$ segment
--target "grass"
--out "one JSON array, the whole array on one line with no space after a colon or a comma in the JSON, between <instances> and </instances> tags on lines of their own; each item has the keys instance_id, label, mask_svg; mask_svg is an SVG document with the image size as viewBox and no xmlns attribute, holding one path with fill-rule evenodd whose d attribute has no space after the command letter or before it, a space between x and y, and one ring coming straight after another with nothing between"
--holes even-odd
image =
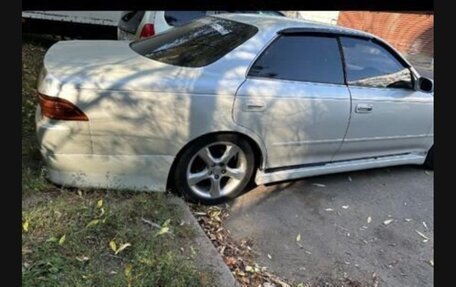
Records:
<instances>
[{"instance_id":1,"label":"grass","mask_svg":"<svg viewBox=\"0 0 456 287\"><path fill-rule=\"evenodd\" d=\"M145 193L122 191L85 190L56 187L46 180L46 172L37 145L35 136L34 115L37 103L36 98L36 81L45 51L54 41L46 38L23 36L22 55L22 202L22 285L27 286L211 286L211 271L201 272L195 259L196 249L190 243L195 231L189 224L181 224L181 210L177 205L173 204L168 195L161 193ZM145 220L159 225L154 227L144 221Z\"/></svg>"},{"instance_id":2,"label":"grass","mask_svg":"<svg viewBox=\"0 0 456 287\"><path fill-rule=\"evenodd\" d=\"M79 191L80 192L54 189L25 202L23 208L23 230L22 241L23 264L22 283L26 286L200 286L202 278L192 263L192 249L188 249L185 243L187 237L192 236L194 230L188 225L180 226L180 215L176 206L171 205L163 194L150 194L129 192ZM152 227L144 223L142 219L157 223L161 228ZM129 246L117 253L120 247L125 244ZM180 248L185 246L184 253Z\"/></svg>"}]
</instances>

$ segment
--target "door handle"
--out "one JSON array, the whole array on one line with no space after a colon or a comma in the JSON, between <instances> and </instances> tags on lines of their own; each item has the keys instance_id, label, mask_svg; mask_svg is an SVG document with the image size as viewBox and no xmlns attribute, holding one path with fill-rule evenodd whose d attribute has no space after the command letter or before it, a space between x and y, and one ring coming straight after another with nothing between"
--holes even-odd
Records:
<instances>
[{"instance_id":1,"label":"door handle","mask_svg":"<svg viewBox=\"0 0 456 287\"><path fill-rule=\"evenodd\" d=\"M244 111L264 111L265 109L265 103L261 101L249 101L245 104L244 109Z\"/></svg>"},{"instance_id":2,"label":"door handle","mask_svg":"<svg viewBox=\"0 0 456 287\"><path fill-rule=\"evenodd\" d=\"M373 108L373 106L369 104L358 104L357 106L356 104L355 112L358 113L368 113L372 112Z\"/></svg>"}]
</instances>

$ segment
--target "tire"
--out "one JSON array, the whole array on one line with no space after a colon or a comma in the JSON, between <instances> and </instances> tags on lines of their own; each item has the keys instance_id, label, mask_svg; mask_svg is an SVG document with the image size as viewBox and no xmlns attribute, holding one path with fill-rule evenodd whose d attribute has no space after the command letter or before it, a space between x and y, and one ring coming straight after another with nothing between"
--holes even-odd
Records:
<instances>
[{"instance_id":1,"label":"tire","mask_svg":"<svg viewBox=\"0 0 456 287\"><path fill-rule=\"evenodd\" d=\"M175 189L189 201L210 205L218 204L226 202L236 197L245 189L253 175L255 167L255 162L253 150L249 143L244 138L231 134L219 134L217 135L211 135L197 140L188 147L186 149L177 160L173 176Z\"/></svg>"},{"instance_id":2,"label":"tire","mask_svg":"<svg viewBox=\"0 0 456 287\"><path fill-rule=\"evenodd\" d=\"M424 167L428 169L433 170L433 161L434 155L433 150L434 152L433 146L429 151L426 158L424 165Z\"/></svg>"}]
</instances>

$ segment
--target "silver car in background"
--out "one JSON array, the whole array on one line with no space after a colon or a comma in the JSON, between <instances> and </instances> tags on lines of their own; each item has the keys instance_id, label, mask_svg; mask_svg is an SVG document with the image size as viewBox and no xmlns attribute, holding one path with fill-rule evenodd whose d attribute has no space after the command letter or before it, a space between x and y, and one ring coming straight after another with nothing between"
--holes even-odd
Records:
<instances>
[{"instance_id":1,"label":"silver car in background","mask_svg":"<svg viewBox=\"0 0 456 287\"><path fill-rule=\"evenodd\" d=\"M38 86L40 103L36 115L37 134L42 154L47 164L50 180L62 185L163 191L169 188L178 191L190 200L211 204L221 203L240 194L251 181L262 184L316 175L405 164L426 165L432 168L433 148L433 81L423 77L392 47L377 37L363 32L273 16L227 14L202 18L151 37L130 43L126 41L62 41L52 46L46 54Z\"/></svg>"}]
</instances>

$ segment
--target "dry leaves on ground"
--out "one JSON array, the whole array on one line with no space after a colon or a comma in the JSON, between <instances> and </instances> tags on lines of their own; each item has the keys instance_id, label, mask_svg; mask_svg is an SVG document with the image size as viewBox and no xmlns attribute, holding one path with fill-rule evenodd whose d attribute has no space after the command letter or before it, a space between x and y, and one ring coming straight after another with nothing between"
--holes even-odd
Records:
<instances>
[{"instance_id":1,"label":"dry leaves on ground","mask_svg":"<svg viewBox=\"0 0 456 287\"><path fill-rule=\"evenodd\" d=\"M242 240L238 242L232 238L227 230L223 227L223 223L229 216L228 209L215 206L208 207L196 205L191 205L192 211L208 237L221 255L225 263L230 269L241 286L273 286L288 287L292 285L277 276L267 271L266 267L262 267L255 263L252 248L252 242L248 240ZM269 254L268 258L271 259Z\"/></svg>"}]
</instances>

